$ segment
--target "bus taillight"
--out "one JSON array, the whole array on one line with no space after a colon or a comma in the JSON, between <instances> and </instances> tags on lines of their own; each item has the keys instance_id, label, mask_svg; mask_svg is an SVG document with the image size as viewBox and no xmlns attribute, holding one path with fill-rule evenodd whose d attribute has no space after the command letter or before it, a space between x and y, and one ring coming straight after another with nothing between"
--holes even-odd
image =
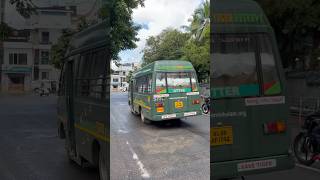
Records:
<instances>
[{"instance_id":1,"label":"bus taillight","mask_svg":"<svg viewBox=\"0 0 320 180\"><path fill-rule=\"evenodd\" d=\"M285 123L281 121L276 121L278 122L273 122L265 123L264 126L264 130L265 134L280 133L282 133L286 131L286 127Z\"/></svg>"},{"instance_id":2,"label":"bus taillight","mask_svg":"<svg viewBox=\"0 0 320 180\"><path fill-rule=\"evenodd\" d=\"M193 100L192 104L200 104L200 100L198 99L194 99L196 100Z\"/></svg>"},{"instance_id":3,"label":"bus taillight","mask_svg":"<svg viewBox=\"0 0 320 180\"><path fill-rule=\"evenodd\" d=\"M164 112L163 102L162 104L162 102L158 102L154 105L156 106L156 111L160 113Z\"/></svg>"}]
</instances>

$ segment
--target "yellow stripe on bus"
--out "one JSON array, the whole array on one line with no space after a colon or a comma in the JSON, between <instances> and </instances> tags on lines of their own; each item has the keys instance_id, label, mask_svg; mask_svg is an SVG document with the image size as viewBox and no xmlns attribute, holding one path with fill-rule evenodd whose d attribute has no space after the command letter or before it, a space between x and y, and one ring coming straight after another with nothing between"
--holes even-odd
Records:
<instances>
[{"instance_id":1,"label":"yellow stripe on bus","mask_svg":"<svg viewBox=\"0 0 320 180\"><path fill-rule=\"evenodd\" d=\"M80 125L76 123L75 122L75 127L80 130L89 134L92 136L96 137L98 139L106 142L110 142L110 138L109 138L106 136L104 136L93 131L89 129L85 128Z\"/></svg>"},{"instance_id":2,"label":"yellow stripe on bus","mask_svg":"<svg viewBox=\"0 0 320 180\"><path fill-rule=\"evenodd\" d=\"M141 100L134 100L134 103L137 104L146 109L151 110L151 107L144 104L145 103Z\"/></svg>"}]
</instances>

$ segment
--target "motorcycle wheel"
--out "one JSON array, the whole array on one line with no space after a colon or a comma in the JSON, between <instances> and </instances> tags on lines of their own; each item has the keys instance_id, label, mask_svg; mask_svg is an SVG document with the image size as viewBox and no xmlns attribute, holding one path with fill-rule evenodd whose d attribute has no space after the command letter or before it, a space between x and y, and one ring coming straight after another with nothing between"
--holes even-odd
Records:
<instances>
[{"instance_id":1,"label":"motorcycle wheel","mask_svg":"<svg viewBox=\"0 0 320 180\"><path fill-rule=\"evenodd\" d=\"M209 112L209 107L205 104L203 104L202 107L201 107L204 114L208 114Z\"/></svg>"},{"instance_id":2,"label":"motorcycle wheel","mask_svg":"<svg viewBox=\"0 0 320 180\"><path fill-rule=\"evenodd\" d=\"M314 151L313 145L311 144L310 137L309 137L304 133L300 133L295 137L293 146L294 154L298 161L302 164L308 166L312 165L315 162L314 157L316 154Z\"/></svg>"}]
</instances>

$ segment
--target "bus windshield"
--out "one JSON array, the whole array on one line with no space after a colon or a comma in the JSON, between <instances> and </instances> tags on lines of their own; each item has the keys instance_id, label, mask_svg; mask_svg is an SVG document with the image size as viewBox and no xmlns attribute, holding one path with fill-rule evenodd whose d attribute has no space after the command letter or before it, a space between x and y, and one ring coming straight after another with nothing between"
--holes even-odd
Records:
<instances>
[{"instance_id":1,"label":"bus windshield","mask_svg":"<svg viewBox=\"0 0 320 180\"><path fill-rule=\"evenodd\" d=\"M171 93L181 93L198 91L196 83L196 77L194 73L184 72L170 72L164 73L166 72L161 72L156 74L156 93L158 94Z\"/></svg>"},{"instance_id":2,"label":"bus windshield","mask_svg":"<svg viewBox=\"0 0 320 180\"><path fill-rule=\"evenodd\" d=\"M266 34L255 35L257 34L220 34L214 36L213 40L214 46L214 51L212 59L214 59L213 71L212 75L213 79L213 94L214 98L233 97L239 97L260 96L262 90L265 95L273 95L278 94L281 92L278 74L275 65L275 61L272 49L271 42ZM260 66L262 72L258 73Z\"/></svg>"}]
</instances>

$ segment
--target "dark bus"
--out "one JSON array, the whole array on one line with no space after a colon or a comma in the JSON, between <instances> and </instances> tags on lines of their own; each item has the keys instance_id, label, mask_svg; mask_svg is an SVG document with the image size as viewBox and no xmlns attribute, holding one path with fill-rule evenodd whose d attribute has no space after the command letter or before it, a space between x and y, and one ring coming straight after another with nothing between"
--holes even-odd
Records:
<instances>
[{"instance_id":1,"label":"dark bus","mask_svg":"<svg viewBox=\"0 0 320 180\"><path fill-rule=\"evenodd\" d=\"M201 101L199 93L199 87L195 69L191 63L187 61L177 60L158 60L140 69L139 71L135 72L129 86L129 96L128 100L132 113L140 115L142 122L147 123L151 121L178 120L181 118L193 116L197 116L202 114L200 105Z\"/></svg>"},{"instance_id":2,"label":"dark bus","mask_svg":"<svg viewBox=\"0 0 320 180\"><path fill-rule=\"evenodd\" d=\"M65 140L65 146L69 159L81 165L88 164L98 167L100 174L100 180L106 180L110 178L108 166L109 162L109 129L110 125L109 118L110 115L109 110L109 78L110 59L107 59L107 26L105 22L102 22L76 34L71 41L71 47L68 51L67 55L64 60L64 64L61 72L59 88L58 109L58 127L59 137Z\"/></svg>"},{"instance_id":3,"label":"dark bus","mask_svg":"<svg viewBox=\"0 0 320 180\"><path fill-rule=\"evenodd\" d=\"M293 156L289 153L290 137L290 133L288 127L289 108L286 100L286 93L284 75L274 33L263 11L256 2L249 0L213 0L213 17L211 36L212 41L211 46L212 50L211 59L211 98L213 103L211 113L211 172L213 179L219 179L230 178L254 174L288 169L294 167Z\"/></svg>"}]
</instances>

